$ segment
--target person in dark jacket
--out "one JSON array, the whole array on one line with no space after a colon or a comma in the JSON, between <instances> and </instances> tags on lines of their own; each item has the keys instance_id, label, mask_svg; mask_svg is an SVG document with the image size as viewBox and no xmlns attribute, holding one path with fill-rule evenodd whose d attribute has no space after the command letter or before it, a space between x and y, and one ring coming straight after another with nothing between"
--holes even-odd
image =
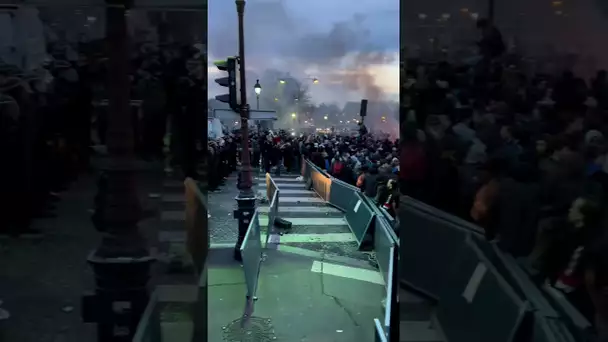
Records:
<instances>
[{"instance_id":1,"label":"person in dark jacket","mask_svg":"<svg viewBox=\"0 0 608 342\"><path fill-rule=\"evenodd\" d=\"M370 173L366 175L365 182L364 191L365 195L371 198L375 198L378 187L378 180L379 174L378 169L375 165L370 168L369 172Z\"/></svg>"}]
</instances>

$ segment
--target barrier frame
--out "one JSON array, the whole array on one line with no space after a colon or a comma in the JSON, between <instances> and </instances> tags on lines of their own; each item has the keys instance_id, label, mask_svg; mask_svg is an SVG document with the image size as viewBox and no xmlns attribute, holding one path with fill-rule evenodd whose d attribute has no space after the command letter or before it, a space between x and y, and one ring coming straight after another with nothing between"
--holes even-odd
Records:
<instances>
[{"instance_id":1,"label":"barrier frame","mask_svg":"<svg viewBox=\"0 0 608 342\"><path fill-rule=\"evenodd\" d=\"M375 342L388 342L387 335L382 326L382 324L378 318L374 319L375 335Z\"/></svg>"},{"instance_id":2,"label":"barrier frame","mask_svg":"<svg viewBox=\"0 0 608 342\"><path fill-rule=\"evenodd\" d=\"M334 185L346 188L354 193L362 192L360 190L360 189L342 181L331 176L330 177L330 182L331 180L329 194L328 198L327 203L343 212L344 212L348 211L340 205L331 201L331 194L335 192L334 191L333 189Z\"/></svg>"},{"instance_id":3,"label":"barrier frame","mask_svg":"<svg viewBox=\"0 0 608 342\"><path fill-rule=\"evenodd\" d=\"M361 206L369 207L365 200L363 198L365 195L359 192L360 193L356 193L356 197L357 201L352 204L352 209L345 211L345 215L348 226L351 232L354 236L358 244L358 248L360 248L365 240L365 238L368 234L371 225L376 215L373 208L368 208L371 214L369 220L365 223L365 228L362 233L360 239L355 232L348 219L349 215L351 211L355 212L355 208L357 213L359 211Z\"/></svg>"},{"instance_id":4,"label":"barrier frame","mask_svg":"<svg viewBox=\"0 0 608 342\"><path fill-rule=\"evenodd\" d=\"M525 298L532 306L536 312L540 313L543 317L556 319L560 316L555 309L553 309L538 287L533 284L529 277L519 266L513 257L509 254L502 251L495 242L485 242L489 243L508 274L517 287L519 287ZM504 279L508 281L510 279Z\"/></svg>"},{"instance_id":5,"label":"barrier frame","mask_svg":"<svg viewBox=\"0 0 608 342\"><path fill-rule=\"evenodd\" d=\"M394 265L394 249L397 248L396 242L393 237L387 229L386 225L388 224L385 218L376 215L373 219L375 221L374 244L374 249L376 252L376 259L380 273L384 279L388 292L389 288L389 284L391 284L392 276L396 274L392 268ZM385 265L379 261L377 256L379 248L377 246L381 237L377 235L383 235L385 239L389 242L389 252L388 265Z\"/></svg>"},{"instance_id":6,"label":"barrier frame","mask_svg":"<svg viewBox=\"0 0 608 342\"><path fill-rule=\"evenodd\" d=\"M384 325L387 337L395 334L399 335L392 328L395 308L393 306L397 305L397 310L399 303L395 300L397 297L394 291L398 291L400 289L395 288L395 284L394 277L396 276L395 272L395 267L398 260L395 260L396 254L396 247L394 244L390 249L389 269L386 299L386 305L384 319Z\"/></svg>"},{"instance_id":7,"label":"barrier frame","mask_svg":"<svg viewBox=\"0 0 608 342\"><path fill-rule=\"evenodd\" d=\"M132 340L134 342L162 342L162 335L160 323L160 314L158 311L159 296L156 290L151 293L148 303L141 317Z\"/></svg>"},{"instance_id":8,"label":"barrier frame","mask_svg":"<svg viewBox=\"0 0 608 342\"><path fill-rule=\"evenodd\" d=\"M469 232L466 237L465 242L462 246L463 249L470 249L472 254L476 255L478 264L484 264L486 271L492 274L496 282L502 289L507 297L516 303L518 308L518 315L514 321L514 323L504 341L513 342L517 342L518 334L526 318L526 314L534 314L530 303L527 299L523 299L518 296L515 290L498 270L475 242ZM460 263L458 262L451 265L452 272L461 272ZM451 340L450 331L445 329L446 325L442 324L444 334L447 340ZM443 289L439 299L439 311L443 303L444 305L446 300L442 298L444 290ZM445 314L440 312L437 316L441 323L441 318ZM487 275L484 275L477 286L482 286L483 280ZM473 299L467 305L474 305L475 301L480 299ZM479 291L476 288L475 292ZM465 288L469 286L467 284Z\"/></svg>"},{"instance_id":9,"label":"barrier frame","mask_svg":"<svg viewBox=\"0 0 608 342\"><path fill-rule=\"evenodd\" d=\"M201 274L207 259L210 246L207 211L208 206L206 197L202 194L196 181L191 178L186 178L184 181L186 205L186 218L185 222L186 228L186 240L187 250L195 266L197 275Z\"/></svg>"},{"instance_id":10,"label":"barrier frame","mask_svg":"<svg viewBox=\"0 0 608 342\"><path fill-rule=\"evenodd\" d=\"M263 248L262 248L260 227L259 222L258 211L256 210L249 224L249 226L240 249L243 260L243 270L245 274L245 279L247 287L247 296L248 300L253 299L256 295L262 259ZM257 256L257 260L247 261L248 259L247 247L249 247L249 242L255 240L259 245L259 256ZM251 284L248 280L247 273L247 269L253 267L254 267L255 273L255 279ZM252 234L256 234L253 237Z\"/></svg>"},{"instance_id":11,"label":"barrier frame","mask_svg":"<svg viewBox=\"0 0 608 342\"><path fill-rule=\"evenodd\" d=\"M265 174L266 188L266 196L268 201L270 202L272 197L273 195L274 197L274 190L277 190L278 188L276 184L276 183L269 172Z\"/></svg>"},{"instance_id":12,"label":"barrier frame","mask_svg":"<svg viewBox=\"0 0 608 342\"><path fill-rule=\"evenodd\" d=\"M592 334L593 325L566 299L564 294L560 291L547 283L542 285L542 291L547 294L548 298L556 308L557 312L560 313L561 321L569 328L568 330L571 334L576 335L577 340L581 339L584 340L587 336Z\"/></svg>"},{"instance_id":13,"label":"barrier frame","mask_svg":"<svg viewBox=\"0 0 608 342\"><path fill-rule=\"evenodd\" d=\"M317 167L311 162L307 160L311 169L309 176L312 184L312 188L315 193L326 202L329 202L329 197L331 190L331 184L332 180L330 176L325 172ZM321 181L323 188L320 194L321 189L317 186Z\"/></svg>"},{"instance_id":14,"label":"barrier frame","mask_svg":"<svg viewBox=\"0 0 608 342\"><path fill-rule=\"evenodd\" d=\"M278 215L279 199L279 194L280 192L278 188L275 191L270 204L268 215L268 220L267 231L265 240L264 244L264 248L268 248L268 245L270 237L274 232L274 223Z\"/></svg>"}]
</instances>

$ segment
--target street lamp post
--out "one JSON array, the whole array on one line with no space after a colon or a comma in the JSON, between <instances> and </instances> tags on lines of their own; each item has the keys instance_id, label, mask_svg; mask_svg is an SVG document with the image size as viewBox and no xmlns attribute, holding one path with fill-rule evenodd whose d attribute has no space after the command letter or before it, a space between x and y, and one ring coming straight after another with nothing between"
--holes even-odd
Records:
<instances>
[{"instance_id":1,"label":"street lamp post","mask_svg":"<svg viewBox=\"0 0 608 342\"><path fill-rule=\"evenodd\" d=\"M256 83L254 86L254 90L256 94L256 98L257 110L259 110L259 100L262 89L262 88L259 82L259 78L258 80L257 78ZM257 124L258 134L261 130L261 121L259 120L258 119Z\"/></svg>"},{"instance_id":2,"label":"street lamp post","mask_svg":"<svg viewBox=\"0 0 608 342\"><path fill-rule=\"evenodd\" d=\"M237 187L240 191L236 198L237 204L237 210L234 214L238 220L238 237L234 251L234 258L239 261L243 260L240 252L240 248L243 242L251 219L255 211L256 199L255 195L252 189L253 184L252 171L250 160L248 123L249 115L249 108L247 101L245 53L244 30L244 22L245 0L236 0L235 3L237 8L238 20L239 44L240 74L240 81L241 107L240 111L242 148L241 155L241 164Z\"/></svg>"},{"instance_id":3,"label":"street lamp post","mask_svg":"<svg viewBox=\"0 0 608 342\"><path fill-rule=\"evenodd\" d=\"M136 187L136 171L134 151L134 135L130 111L127 12L130 7L130 0L106 0L106 31L108 44L109 82L109 101L107 141L108 157L101 167L102 175L99 180L93 219L95 227L102 235L100 244L89 256L87 260L94 272L96 281L95 294L84 296L82 312L84 321L97 323L97 341L102 342L130 342L149 299L147 285L150 275L150 266L154 259L150 255L145 240L138 230L138 223L141 218L141 208Z\"/></svg>"},{"instance_id":4,"label":"street lamp post","mask_svg":"<svg viewBox=\"0 0 608 342\"><path fill-rule=\"evenodd\" d=\"M256 80L256 84L254 86L254 90L256 94L257 106L257 110L259 110L259 99L262 89L261 85L259 84L259 80L260 79Z\"/></svg>"}]
</instances>

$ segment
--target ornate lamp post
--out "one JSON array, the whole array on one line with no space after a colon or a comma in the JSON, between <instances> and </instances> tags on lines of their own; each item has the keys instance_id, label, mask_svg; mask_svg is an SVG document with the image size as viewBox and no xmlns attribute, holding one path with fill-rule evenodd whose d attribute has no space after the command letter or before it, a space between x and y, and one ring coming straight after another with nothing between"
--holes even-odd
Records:
<instances>
[{"instance_id":1,"label":"ornate lamp post","mask_svg":"<svg viewBox=\"0 0 608 342\"><path fill-rule=\"evenodd\" d=\"M105 7L106 15L106 33L108 52L108 89L109 95L107 143L108 157L101 166L102 175L99 180L93 221L96 228L102 235L100 245L92 251L87 260L94 272L96 283L95 294L83 297L82 314L84 322L97 322L97 342L131 342L139 321L148 303L149 298L147 285L150 275L150 266L154 259L150 254L145 240L138 230L138 223L141 218L141 209L136 185L137 169L134 152L134 133L130 105L130 69L127 23L128 11L135 6L139 8L170 9L177 7L199 12L206 10L206 1L192 0L89 0L89 5ZM62 0L69 6L81 3L71 0Z\"/></svg>"},{"instance_id":2,"label":"ornate lamp post","mask_svg":"<svg viewBox=\"0 0 608 342\"><path fill-rule=\"evenodd\" d=\"M248 123L249 115L249 106L247 102L245 55L244 32L244 22L245 0L236 0L238 19L239 45L240 73L240 80L241 108L240 112L241 124L241 138L242 142L240 174L239 174L237 187L240 191L236 198L237 204L237 211L235 216L238 220L238 237L234 251L234 258L239 261L243 260L240 252L240 248L243 242L251 219L255 211L256 197L253 188L252 170L250 160Z\"/></svg>"},{"instance_id":3,"label":"ornate lamp post","mask_svg":"<svg viewBox=\"0 0 608 342\"><path fill-rule=\"evenodd\" d=\"M147 285L149 279L150 265L153 261L143 237L138 230L138 223L141 218L141 209L136 188L136 169L134 153L134 137L130 109L130 91L127 22L127 11L133 4L127 0L106 0L106 35L108 43L109 70L108 81L109 101L107 143L108 155L101 168L102 174L100 178L93 221L97 230L102 233L101 243L87 258L95 274L96 286L94 295L84 297L83 310L83 317L85 321L97 323L97 337L99 342L130 342L149 299Z\"/></svg>"}]
</instances>

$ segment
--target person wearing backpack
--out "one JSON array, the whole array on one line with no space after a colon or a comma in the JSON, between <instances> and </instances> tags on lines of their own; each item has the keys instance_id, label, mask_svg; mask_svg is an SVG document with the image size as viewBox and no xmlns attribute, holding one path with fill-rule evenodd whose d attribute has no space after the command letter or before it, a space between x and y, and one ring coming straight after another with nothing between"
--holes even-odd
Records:
<instances>
[{"instance_id":1,"label":"person wearing backpack","mask_svg":"<svg viewBox=\"0 0 608 342\"><path fill-rule=\"evenodd\" d=\"M331 175L339 179L342 174L344 167L344 163L342 159L341 158L337 158L335 162L332 166Z\"/></svg>"}]
</instances>

